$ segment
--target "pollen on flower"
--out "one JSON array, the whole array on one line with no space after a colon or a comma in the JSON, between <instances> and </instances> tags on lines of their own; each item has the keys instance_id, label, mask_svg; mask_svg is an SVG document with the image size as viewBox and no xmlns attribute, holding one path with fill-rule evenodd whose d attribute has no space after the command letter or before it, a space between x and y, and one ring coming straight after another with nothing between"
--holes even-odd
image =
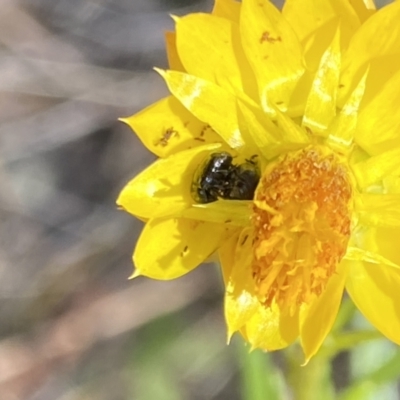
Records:
<instances>
[{"instance_id":1,"label":"pollen on flower","mask_svg":"<svg viewBox=\"0 0 400 400\"><path fill-rule=\"evenodd\" d=\"M253 249L254 254L252 269L259 300L267 307L276 302L280 308L293 314L302 303L308 303L323 292L331 276L335 274L337 265L345 254L350 234L352 192L347 168L334 153L328 149L318 146L310 146L305 149L287 154L267 167L261 179L255 195L252 218L255 234Z\"/></svg>"}]
</instances>

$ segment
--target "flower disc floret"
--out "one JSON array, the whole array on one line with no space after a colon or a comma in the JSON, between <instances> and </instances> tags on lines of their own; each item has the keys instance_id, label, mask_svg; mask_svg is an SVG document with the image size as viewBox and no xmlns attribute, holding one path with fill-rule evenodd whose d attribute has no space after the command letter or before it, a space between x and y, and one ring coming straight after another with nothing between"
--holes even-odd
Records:
<instances>
[{"instance_id":1,"label":"flower disc floret","mask_svg":"<svg viewBox=\"0 0 400 400\"><path fill-rule=\"evenodd\" d=\"M274 301L284 310L289 310L293 313L302 303L309 303L323 292L331 276L336 272L337 266L345 254L350 235L352 191L347 168L340 158L327 148L311 146L305 149L287 154L268 166L262 177L255 196L252 219L255 231L253 250L254 254L252 269L259 299L266 306L270 307Z\"/></svg>"}]
</instances>

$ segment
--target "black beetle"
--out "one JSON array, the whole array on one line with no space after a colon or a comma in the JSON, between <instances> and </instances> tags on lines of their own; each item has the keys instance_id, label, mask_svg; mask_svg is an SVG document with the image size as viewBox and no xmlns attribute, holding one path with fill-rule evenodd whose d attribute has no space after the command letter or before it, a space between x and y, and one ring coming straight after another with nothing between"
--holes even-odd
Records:
<instances>
[{"instance_id":1,"label":"black beetle","mask_svg":"<svg viewBox=\"0 0 400 400\"><path fill-rule=\"evenodd\" d=\"M194 180L193 185L193 193L195 200L199 203L209 203L219 199L238 200L249 200L253 199L255 190L259 182L260 176L257 164L254 160L254 156L249 160L244 163L238 165L232 164L233 158L228 152L212 153L206 164L201 167L201 171Z\"/></svg>"}]
</instances>

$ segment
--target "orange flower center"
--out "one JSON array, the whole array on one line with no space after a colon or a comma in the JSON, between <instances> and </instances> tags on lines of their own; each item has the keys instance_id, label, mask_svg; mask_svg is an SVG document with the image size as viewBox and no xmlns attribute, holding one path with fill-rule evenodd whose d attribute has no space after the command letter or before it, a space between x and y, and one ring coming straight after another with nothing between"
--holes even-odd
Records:
<instances>
[{"instance_id":1,"label":"orange flower center","mask_svg":"<svg viewBox=\"0 0 400 400\"><path fill-rule=\"evenodd\" d=\"M254 255L252 269L259 300L268 307L275 301L282 310L286 310L293 314L302 303L308 303L323 292L330 278L336 271L337 265L345 254L350 234L351 210L351 186L347 167L330 149L320 146L311 146L302 150L287 154L268 166L261 179L255 195L253 210L253 221L255 236L253 247Z\"/></svg>"}]
</instances>

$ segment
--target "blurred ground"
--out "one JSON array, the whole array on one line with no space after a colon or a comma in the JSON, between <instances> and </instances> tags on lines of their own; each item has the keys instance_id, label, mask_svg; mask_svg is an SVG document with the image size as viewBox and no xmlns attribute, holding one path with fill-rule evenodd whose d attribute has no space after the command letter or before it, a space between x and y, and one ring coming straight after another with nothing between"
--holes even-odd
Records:
<instances>
[{"instance_id":1,"label":"blurred ground","mask_svg":"<svg viewBox=\"0 0 400 400\"><path fill-rule=\"evenodd\" d=\"M163 32L173 27L169 13L180 15L196 10L211 11L212 0L0 0L0 204L0 400L72 400L105 399L166 400L241 399L234 346L225 347L225 330L222 313L222 295L218 272L211 266L205 266L177 281L163 283L142 279L126 281L132 270L131 254L142 223L115 208L115 199L124 184L153 159L127 127L117 121L117 117L129 115L167 94L162 81L152 70L153 66L166 67Z\"/></svg>"},{"instance_id":2,"label":"blurred ground","mask_svg":"<svg viewBox=\"0 0 400 400\"><path fill-rule=\"evenodd\" d=\"M183 14L195 10L211 10L211 2L197 1L131 0L3 0L0 4L0 215L0 400L39 399L194 399L235 398L229 384L235 372L232 352L226 351L218 272L211 265L175 282L161 283L139 279L133 282L126 281L132 271L131 254L142 224L116 208L115 200L121 187L152 159L129 129L117 121L117 117L130 115L166 94L166 90L160 78L151 70L154 65L166 67L163 32L173 26L168 13Z\"/></svg>"}]
</instances>

